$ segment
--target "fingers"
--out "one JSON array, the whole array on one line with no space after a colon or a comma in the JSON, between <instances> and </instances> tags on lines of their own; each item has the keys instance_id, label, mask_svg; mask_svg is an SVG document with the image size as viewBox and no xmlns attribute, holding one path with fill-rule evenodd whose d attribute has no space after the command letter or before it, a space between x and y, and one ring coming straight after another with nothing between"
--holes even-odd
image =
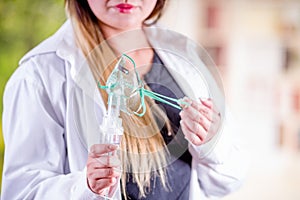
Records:
<instances>
[{"instance_id":1,"label":"fingers","mask_svg":"<svg viewBox=\"0 0 300 200\"><path fill-rule=\"evenodd\" d=\"M109 153L115 151L118 147L119 146L108 144L94 144L90 149L90 156L95 157L95 158L101 156L101 155Z\"/></svg>"},{"instance_id":2,"label":"fingers","mask_svg":"<svg viewBox=\"0 0 300 200\"><path fill-rule=\"evenodd\" d=\"M206 136L206 133L204 131L200 133L197 132L196 134L187 127L183 121L181 121L180 124L181 124L181 128L187 140L195 145L201 145L203 142Z\"/></svg>"},{"instance_id":3,"label":"fingers","mask_svg":"<svg viewBox=\"0 0 300 200\"><path fill-rule=\"evenodd\" d=\"M192 130L194 130L197 126L197 124L199 124L207 131L209 130L213 116L211 109L194 100L188 100L190 105L182 110L180 113L181 119L185 121L190 121L185 124Z\"/></svg>"},{"instance_id":4,"label":"fingers","mask_svg":"<svg viewBox=\"0 0 300 200\"><path fill-rule=\"evenodd\" d=\"M214 106L212 100L210 99L202 100L204 99L199 98L202 104L211 109L213 109Z\"/></svg>"},{"instance_id":5,"label":"fingers","mask_svg":"<svg viewBox=\"0 0 300 200\"><path fill-rule=\"evenodd\" d=\"M196 145L204 144L203 143L208 140L208 135L213 136L217 132L214 126L218 126L220 116L216 110L212 100L208 99L209 100L203 100L197 101L186 98L182 99L191 106L184 107L180 113L181 119L181 127L184 134L189 141Z\"/></svg>"},{"instance_id":6,"label":"fingers","mask_svg":"<svg viewBox=\"0 0 300 200\"><path fill-rule=\"evenodd\" d=\"M107 195L105 194L107 190L106 189L115 185L118 179L114 177L110 177L112 178L93 179L88 179L88 184L91 190L95 193L102 195Z\"/></svg>"},{"instance_id":7,"label":"fingers","mask_svg":"<svg viewBox=\"0 0 300 200\"><path fill-rule=\"evenodd\" d=\"M194 112L199 112L209 120L212 121L212 111L213 109L211 100L201 100L201 98L199 103L198 101L186 98L184 98L184 101L186 101L191 105L182 110L185 110L190 111L194 109Z\"/></svg>"},{"instance_id":8,"label":"fingers","mask_svg":"<svg viewBox=\"0 0 300 200\"><path fill-rule=\"evenodd\" d=\"M220 113L212 100L210 99L202 100L204 99L199 98L201 103L208 108L210 108L208 109L214 111L212 112L218 115L220 115Z\"/></svg>"},{"instance_id":9,"label":"fingers","mask_svg":"<svg viewBox=\"0 0 300 200\"><path fill-rule=\"evenodd\" d=\"M113 145L101 144L95 144L90 148L90 152L88 157L87 166L87 179L89 187L94 193L101 194L107 193L106 189L111 187L111 186L115 185L121 174L120 169L121 162L116 154L114 153L118 146Z\"/></svg>"},{"instance_id":10,"label":"fingers","mask_svg":"<svg viewBox=\"0 0 300 200\"><path fill-rule=\"evenodd\" d=\"M211 120L213 123L213 127L210 127L215 130L216 129L219 127L221 118L220 112L218 110L211 99L205 100L200 99L201 103L206 106L210 108L211 108L212 111Z\"/></svg>"},{"instance_id":11,"label":"fingers","mask_svg":"<svg viewBox=\"0 0 300 200\"><path fill-rule=\"evenodd\" d=\"M197 110L190 106L181 112L180 111L180 116L182 120L186 121L186 125L192 130L193 130L198 127L197 126L197 125L201 125L206 131L210 128L211 120L206 116Z\"/></svg>"},{"instance_id":12,"label":"fingers","mask_svg":"<svg viewBox=\"0 0 300 200\"><path fill-rule=\"evenodd\" d=\"M116 168L99 168L101 169L89 170L89 171L87 175L89 178L90 179L96 179L94 180L103 179L115 177L119 177L120 175L120 170Z\"/></svg>"},{"instance_id":13,"label":"fingers","mask_svg":"<svg viewBox=\"0 0 300 200\"><path fill-rule=\"evenodd\" d=\"M185 129L186 127L187 132L192 133L195 135L196 135L201 139L199 140L204 141L206 137L207 133L207 131L198 123L193 122L189 120L185 120L184 122L182 119L181 124L182 125L184 125Z\"/></svg>"},{"instance_id":14,"label":"fingers","mask_svg":"<svg viewBox=\"0 0 300 200\"><path fill-rule=\"evenodd\" d=\"M90 157L93 158L88 162L87 166L90 167L97 169L107 167L119 167L121 163L118 157L114 155L110 156L106 155L108 156L101 156L97 158Z\"/></svg>"}]
</instances>

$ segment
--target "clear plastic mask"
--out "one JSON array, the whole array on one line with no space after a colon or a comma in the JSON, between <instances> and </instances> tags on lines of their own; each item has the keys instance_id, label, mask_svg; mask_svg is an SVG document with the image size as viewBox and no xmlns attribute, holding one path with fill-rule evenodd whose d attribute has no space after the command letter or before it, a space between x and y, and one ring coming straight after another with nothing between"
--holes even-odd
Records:
<instances>
[{"instance_id":1,"label":"clear plastic mask","mask_svg":"<svg viewBox=\"0 0 300 200\"><path fill-rule=\"evenodd\" d=\"M115 67L108 78L104 87L98 81L98 88L105 89L109 96L116 95L120 97L120 102L119 107L122 112L129 114L134 114L141 117L145 114L146 110L145 102L144 98L147 96L155 100L165 103L180 110L182 105L189 105L180 99L176 99L165 96L145 89L143 83L138 74L134 60L126 54L123 54L117 63ZM113 105L118 102L109 102L107 103ZM113 101L114 98L109 98L109 101ZM175 104L171 102L177 102Z\"/></svg>"}]
</instances>

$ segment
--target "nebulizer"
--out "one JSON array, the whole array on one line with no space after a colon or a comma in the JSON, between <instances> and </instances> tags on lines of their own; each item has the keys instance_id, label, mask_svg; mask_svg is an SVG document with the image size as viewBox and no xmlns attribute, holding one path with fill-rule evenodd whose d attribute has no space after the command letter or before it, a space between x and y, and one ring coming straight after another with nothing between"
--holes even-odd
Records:
<instances>
[{"instance_id":1,"label":"nebulizer","mask_svg":"<svg viewBox=\"0 0 300 200\"><path fill-rule=\"evenodd\" d=\"M176 99L165 96L158 93L153 92L149 90L145 89L143 81L141 80L138 71L137 73L136 65L133 59L125 54L121 56L107 80L105 85L101 85L98 81L98 88L106 90L107 94L108 94L107 111L103 119L103 121L100 127L103 134L105 138L105 142L109 144L120 145L120 143L123 133L122 119L120 117L121 111L129 115L135 115L141 117L146 113L145 96L147 96L153 99L169 105L178 109L181 109L181 106L188 106L189 104L181 99ZM107 196L106 195L106 199L112 199Z\"/></svg>"}]
</instances>

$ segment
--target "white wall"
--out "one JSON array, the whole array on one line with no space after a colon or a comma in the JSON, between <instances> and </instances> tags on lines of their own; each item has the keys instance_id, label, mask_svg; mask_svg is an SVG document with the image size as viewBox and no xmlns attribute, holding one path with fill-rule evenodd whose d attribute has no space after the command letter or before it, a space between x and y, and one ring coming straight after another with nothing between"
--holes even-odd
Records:
<instances>
[{"instance_id":1,"label":"white wall","mask_svg":"<svg viewBox=\"0 0 300 200\"><path fill-rule=\"evenodd\" d=\"M197 40L199 27L199 18L200 14L199 9L199 5L201 1L197 0L169 0L164 15L162 16L161 23L172 30L181 33L194 40Z\"/></svg>"}]
</instances>

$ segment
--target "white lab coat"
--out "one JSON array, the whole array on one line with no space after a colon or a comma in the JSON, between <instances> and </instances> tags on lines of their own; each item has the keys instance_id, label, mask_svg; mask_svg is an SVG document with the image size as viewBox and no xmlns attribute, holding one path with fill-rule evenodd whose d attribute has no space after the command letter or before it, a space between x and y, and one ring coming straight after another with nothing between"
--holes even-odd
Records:
<instances>
[{"instance_id":1,"label":"white lab coat","mask_svg":"<svg viewBox=\"0 0 300 200\"><path fill-rule=\"evenodd\" d=\"M68 20L57 33L39 45L22 58L19 66L6 85L4 96L3 129L5 144L5 153L2 188L2 200L17 199L103 199L90 191L87 185L85 168L89 148L92 144L100 142L100 136L99 125L106 110L91 73L83 61L81 52L75 45L71 24ZM216 137L207 144L199 147L190 146L190 151L193 157L192 164L190 195L191 200L223 196L237 189L241 184L244 176L245 158L241 150L233 140L238 134L229 124L226 114L223 126ZM178 58L178 54L173 54L168 51L158 51L161 59L186 94L191 97L200 97L211 96L206 86L205 79L197 77L194 69L188 66L186 60ZM171 45L170 41L163 42L158 38L162 35L153 27L148 34L153 46L158 47ZM193 47L184 37L177 40L174 50L182 48L187 50L193 57ZM115 199L119 198L120 191L116 192Z\"/></svg>"}]
</instances>

